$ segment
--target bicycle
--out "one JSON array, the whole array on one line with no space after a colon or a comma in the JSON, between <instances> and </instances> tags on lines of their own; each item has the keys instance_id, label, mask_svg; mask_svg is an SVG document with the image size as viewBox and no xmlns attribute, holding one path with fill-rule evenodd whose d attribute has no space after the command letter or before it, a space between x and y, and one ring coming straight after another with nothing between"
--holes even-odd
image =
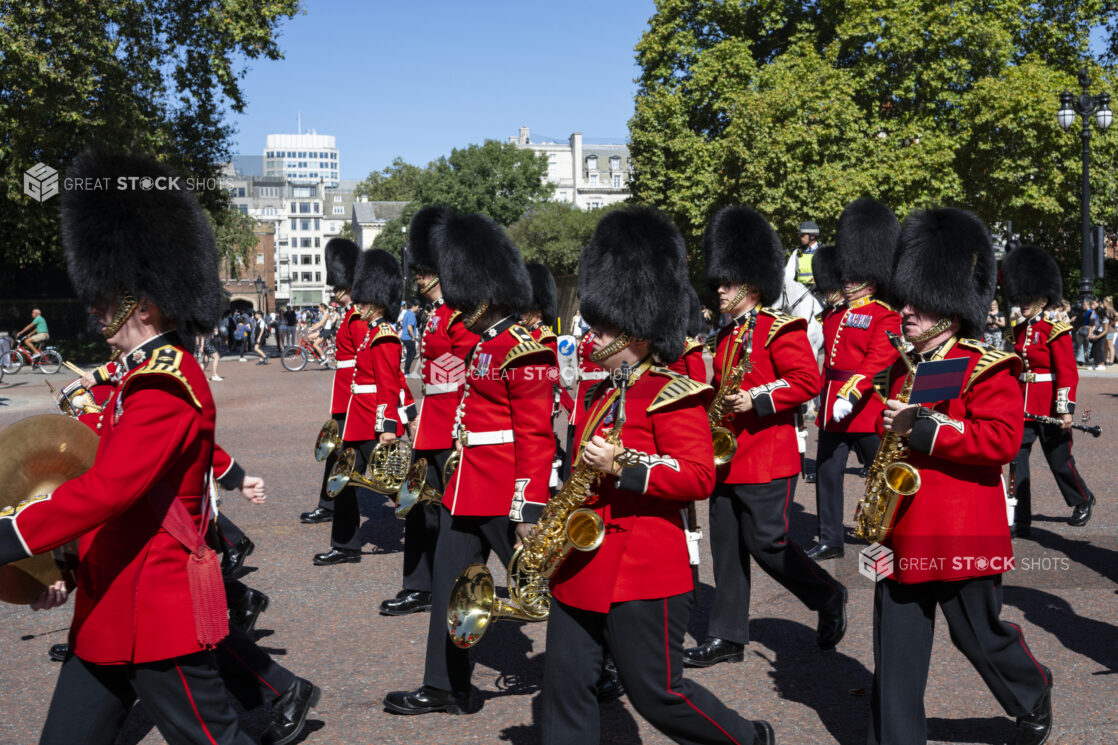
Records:
<instances>
[{"instance_id":1,"label":"bicycle","mask_svg":"<svg viewBox=\"0 0 1118 745\"><path fill-rule=\"evenodd\" d=\"M6 374L17 374L25 364L44 374L54 374L59 372L63 363L62 358L54 346L44 346L38 354L33 353L24 343L25 336L17 337L17 344L0 359L0 368Z\"/></svg>"},{"instance_id":2,"label":"bicycle","mask_svg":"<svg viewBox=\"0 0 1118 745\"><path fill-rule=\"evenodd\" d=\"M331 369L336 369L335 346L333 339L326 340L324 354L320 355L311 342L304 337L298 344L285 346L281 352L281 363L286 370L294 372L301 371L307 364L312 359L322 365Z\"/></svg>"}]
</instances>

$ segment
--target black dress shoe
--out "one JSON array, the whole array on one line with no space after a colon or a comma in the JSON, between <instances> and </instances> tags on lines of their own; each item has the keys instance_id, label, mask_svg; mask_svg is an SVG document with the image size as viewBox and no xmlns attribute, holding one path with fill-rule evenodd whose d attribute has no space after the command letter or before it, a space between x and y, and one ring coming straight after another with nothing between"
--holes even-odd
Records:
<instances>
[{"instance_id":1,"label":"black dress shoe","mask_svg":"<svg viewBox=\"0 0 1118 745\"><path fill-rule=\"evenodd\" d=\"M820 561L844 557L844 546L820 543L805 552L807 557L816 561Z\"/></svg>"},{"instance_id":2,"label":"black dress shoe","mask_svg":"<svg viewBox=\"0 0 1118 745\"><path fill-rule=\"evenodd\" d=\"M227 577L232 577L242 566L246 557L252 553L255 547L253 542L246 536L244 538L226 550L223 555L222 562L222 573Z\"/></svg>"},{"instance_id":3,"label":"black dress shoe","mask_svg":"<svg viewBox=\"0 0 1118 745\"><path fill-rule=\"evenodd\" d=\"M410 692L398 691L387 694L383 702L385 710L393 714L412 715L423 714L435 712L445 712L451 714L464 714L469 713L470 702L468 694L460 695L425 686Z\"/></svg>"},{"instance_id":4,"label":"black dress shoe","mask_svg":"<svg viewBox=\"0 0 1118 745\"><path fill-rule=\"evenodd\" d=\"M1009 529L1011 538L1031 538L1031 526L1024 524L1018 524L1011 524Z\"/></svg>"},{"instance_id":5,"label":"black dress shoe","mask_svg":"<svg viewBox=\"0 0 1118 745\"><path fill-rule=\"evenodd\" d=\"M361 554L360 550L354 549L347 549L331 548L328 552L315 554L313 560L313 564L317 566L327 566L345 563L359 563L361 560Z\"/></svg>"},{"instance_id":6,"label":"black dress shoe","mask_svg":"<svg viewBox=\"0 0 1118 745\"><path fill-rule=\"evenodd\" d=\"M683 654L683 663L685 667L708 667L721 662L742 662L744 658L744 644L733 642L714 637L708 637L703 643L696 647L685 650Z\"/></svg>"},{"instance_id":7,"label":"black dress shoe","mask_svg":"<svg viewBox=\"0 0 1118 745\"><path fill-rule=\"evenodd\" d=\"M805 483L812 484L817 483L817 478L816 473L813 472L809 473L804 473L804 479Z\"/></svg>"},{"instance_id":8,"label":"black dress shoe","mask_svg":"<svg viewBox=\"0 0 1118 745\"><path fill-rule=\"evenodd\" d=\"M753 720L753 724L755 731L755 736L754 745L775 745L776 742L773 728L769 722L762 720Z\"/></svg>"},{"instance_id":9,"label":"black dress shoe","mask_svg":"<svg viewBox=\"0 0 1118 745\"><path fill-rule=\"evenodd\" d=\"M333 518L333 512L322 507L318 507L314 510L309 512L300 513L300 522L307 524L315 524L319 523L332 522Z\"/></svg>"},{"instance_id":10,"label":"black dress shoe","mask_svg":"<svg viewBox=\"0 0 1118 745\"><path fill-rule=\"evenodd\" d=\"M1079 527L1085 526L1090 520L1092 515L1092 508L1096 501L1093 494L1087 503L1074 508L1071 516L1068 520L1068 524L1072 526Z\"/></svg>"},{"instance_id":11,"label":"black dress shoe","mask_svg":"<svg viewBox=\"0 0 1118 745\"><path fill-rule=\"evenodd\" d=\"M383 601L380 606L381 615L396 616L405 615L418 612L429 611L431 607L431 592L401 590L395 598Z\"/></svg>"},{"instance_id":12,"label":"black dress shoe","mask_svg":"<svg viewBox=\"0 0 1118 745\"><path fill-rule=\"evenodd\" d=\"M614 660L607 655L601 675L596 684L596 696L598 701L603 703L617 699L625 693L625 689L619 677Z\"/></svg>"},{"instance_id":13,"label":"black dress shoe","mask_svg":"<svg viewBox=\"0 0 1118 745\"><path fill-rule=\"evenodd\" d=\"M308 713L318 703L321 693L319 688L306 679L296 678L292 685L272 704L272 723L260 738L261 745L286 745L299 737L303 730Z\"/></svg>"},{"instance_id":14,"label":"black dress shoe","mask_svg":"<svg viewBox=\"0 0 1118 745\"><path fill-rule=\"evenodd\" d=\"M48 656L50 660L58 662L64 662L70 654L70 649L68 643L60 643L52 645L51 646L48 651Z\"/></svg>"},{"instance_id":15,"label":"black dress shoe","mask_svg":"<svg viewBox=\"0 0 1118 745\"><path fill-rule=\"evenodd\" d=\"M827 650L834 649L844 636L847 625L846 609L847 593L846 588L840 588L840 593L819 610L819 617L817 631L817 643L821 650Z\"/></svg>"},{"instance_id":16,"label":"black dress shoe","mask_svg":"<svg viewBox=\"0 0 1118 745\"><path fill-rule=\"evenodd\" d=\"M1044 668L1049 683L1047 688L1033 712L1016 720L1016 734L1015 745L1041 745L1046 742L1051 732L1052 722L1051 692L1053 681L1051 670Z\"/></svg>"},{"instance_id":17,"label":"black dress shoe","mask_svg":"<svg viewBox=\"0 0 1118 745\"><path fill-rule=\"evenodd\" d=\"M244 601L239 607L229 607L229 623L247 633L252 631L260 614L269 607L269 597L262 592L249 588Z\"/></svg>"}]
</instances>

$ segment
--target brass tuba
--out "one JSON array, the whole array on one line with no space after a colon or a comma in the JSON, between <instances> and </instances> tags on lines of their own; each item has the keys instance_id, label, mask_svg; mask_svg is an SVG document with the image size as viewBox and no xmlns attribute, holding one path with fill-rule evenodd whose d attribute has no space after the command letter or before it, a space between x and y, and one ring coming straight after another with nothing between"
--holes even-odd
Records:
<instances>
[{"instance_id":1,"label":"brass tuba","mask_svg":"<svg viewBox=\"0 0 1118 745\"><path fill-rule=\"evenodd\" d=\"M412 508L418 503L441 503L444 495L427 482L428 462L426 458L419 458L412 465L397 493L395 516L402 519L406 517ZM444 483L448 483L456 468L460 459L459 453L455 452L448 459L443 471Z\"/></svg>"},{"instance_id":2,"label":"brass tuba","mask_svg":"<svg viewBox=\"0 0 1118 745\"><path fill-rule=\"evenodd\" d=\"M356 451L352 448L346 448L339 457L328 478L327 485L327 495L331 498L337 497L351 482L383 494L395 494L406 479L412 456L412 447L408 442L398 439L389 444L378 443L371 453L368 469L369 478L355 471Z\"/></svg>"},{"instance_id":3,"label":"brass tuba","mask_svg":"<svg viewBox=\"0 0 1118 745\"><path fill-rule=\"evenodd\" d=\"M460 648L470 648L480 640L492 622L504 618L526 621L543 621L549 616L551 594L548 584L550 578L572 550L593 551L599 547L605 536L605 527L600 515L584 506L601 474L583 460L573 470L561 490L548 501L539 520L513 555L507 567L507 582L511 603L497 598L491 574L484 564L473 563L455 581L447 608L447 625L451 641ZM618 413L606 441L618 446L625 417L625 398L630 379L628 365L623 363L619 385Z\"/></svg>"},{"instance_id":4,"label":"brass tuba","mask_svg":"<svg viewBox=\"0 0 1118 745\"><path fill-rule=\"evenodd\" d=\"M83 473L93 465L99 438L89 427L70 418L53 415L38 415L21 420L7 427L0 436L0 517L12 515L25 504L45 497L62 483ZM0 567L0 601L21 604L30 604L50 585L61 579L72 589L77 558L76 541L52 550Z\"/></svg>"},{"instance_id":5,"label":"brass tuba","mask_svg":"<svg viewBox=\"0 0 1118 745\"><path fill-rule=\"evenodd\" d=\"M854 534L858 537L878 543L885 539L892 527L901 496L910 496L919 490L921 483L920 471L905 461L910 451L900 436L892 432L885 432L867 476L865 494L856 507ZM908 370L902 389L895 399L902 403L907 403L915 380L915 368L903 349L903 342L897 334L887 331L889 341L898 351Z\"/></svg>"},{"instance_id":6,"label":"brass tuba","mask_svg":"<svg viewBox=\"0 0 1118 745\"><path fill-rule=\"evenodd\" d=\"M321 428L316 440L314 448L314 456L317 462L324 462L333 452L341 448L342 444L342 438L339 432L338 422L333 419L329 419Z\"/></svg>"}]
</instances>

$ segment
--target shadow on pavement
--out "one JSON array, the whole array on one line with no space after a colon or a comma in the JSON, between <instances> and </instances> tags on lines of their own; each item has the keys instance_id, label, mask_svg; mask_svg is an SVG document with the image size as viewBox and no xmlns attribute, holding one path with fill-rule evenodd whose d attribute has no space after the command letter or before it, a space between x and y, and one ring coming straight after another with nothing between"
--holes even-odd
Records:
<instances>
[{"instance_id":1,"label":"shadow on pavement","mask_svg":"<svg viewBox=\"0 0 1118 745\"><path fill-rule=\"evenodd\" d=\"M1029 623L1044 629L1054 635L1064 647L1077 654L1095 661L1107 670L1101 674L1118 674L1118 626L1078 615L1066 600L1058 596L1038 589L1014 586L1007 586L1004 591L1004 602L1021 610Z\"/></svg>"},{"instance_id":2,"label":"shadow on pavement","mask_svg":"<svg viewBox=\"0 0 1118 745\"><path fill-rule=\"evenodd\" d=\"M365 489L358 489L358 502L360 514L367 519L359 529L359 536L363 546L362 551L366 554L382 554L403 552L404 521L396 518L391 500L385 495Z\"/></svg>"},{"instance_id":3,"label":"shadow on pavement","mask_svg":"<svg viewBox=\"0 0 1118 745\"><path fill-rule=\"evenodd\" d=\"M601 735L600 742L612 745L638 745L642 742L638 726L623 698L600 704L599 710ZM532 723L528 725L514 725L501 730L498 736L498 740L516 745L538 745L541 738L539 727L542 710L542 695L535 695L531 701ZM543 654L537 657L542 660Z\"/></svg>"},{"instance_id":4,"label":"shadow on pavement","mask_svg":"<svg viewBox=\"0 0 1118 745\"><path fill-rule=\"evenodd\" d=\"M1089 568L1112 582L1118 583L1118 551L1097 545L1089 538L1082 540L1073 540L1056 533L1033 527L1032 540L1045 548L1062 553L1073 561Z\"/></svg>"}]
</instances>

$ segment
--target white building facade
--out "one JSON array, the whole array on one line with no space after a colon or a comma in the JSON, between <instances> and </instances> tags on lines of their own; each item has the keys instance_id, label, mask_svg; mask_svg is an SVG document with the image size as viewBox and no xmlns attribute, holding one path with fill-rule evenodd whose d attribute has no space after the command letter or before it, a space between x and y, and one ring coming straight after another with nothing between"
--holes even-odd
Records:
<instances>
[{"instance_id":1,"label":"white building facade","mask_svg":"<svg viewBox=\"0 0 1118 745\"><path fill-rule=\"evenodd\" d=\"M312 134L271 134L266 137L266 144L263 155L264 161L264 178L281 178L294 183L322 183L335 188L340 184L339 152L336 147L335 136Z\"/></svg>"},{"instance_id":2,"label":"white building facade","mask_svg":"<svg viewBox=\"0 0 1118 745\"><path fill-rule=\"evenodd\" d=\"M548 169L543 181L554 186L552 201L566 202L582 209L591 209L627 200L630 194L629 186L632 170L628 146L624 144L584 144L582 133L572 133L567 143L549 142L531 142L529 127L521 127L517 136L508 138L510 142L520 148L532 150L547 158Z\"/></svg>"}]
</instances>

